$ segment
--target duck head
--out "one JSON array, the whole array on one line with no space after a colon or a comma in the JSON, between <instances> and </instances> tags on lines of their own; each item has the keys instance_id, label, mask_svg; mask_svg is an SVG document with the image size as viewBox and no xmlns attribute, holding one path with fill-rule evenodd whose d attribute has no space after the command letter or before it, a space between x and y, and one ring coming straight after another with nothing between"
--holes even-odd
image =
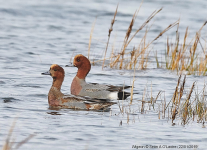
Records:
<instances>
[{"instance_id":1,"label":"duck head","mask_svg":"<svg viewBox=\"0 0 207 150\"><path fill-rule=\"evenodd\" d=\"M89 58L87 58L81 54L79 54L74 57L73 65L78 68L78 71L76 76L80 79L85 79L85 78L89 72L91 68L91 64L89 60L87 59Z\"/></svg>"},{"instance_id":2,"label":"duck head","mask_svg":"<svg viewBox=\"0 0 207 150\"><path fill-rule=\"evenodd\" d=\"M50 70L46 72L42 73L42 75L50 75L53 79L56 78L54 79L64 78L64 75L65 73L63 68L56 64L52 64L54 65L51 65Z\"/></svg>"},{"instance_id":3,"label":"duck head","mask_svg":"<svg viewBox=\"0 0 207 150\"><path fill-rule=\"evenodd\" d=\"M65 73L63 68L56 64L52 64L54 65L51 65L50 70L46 72L42 73L42 75L50 75L53 79L53 86L59 88L60 90L63 81L64 79L64 77Z\"/></svg>"}]
</instances>

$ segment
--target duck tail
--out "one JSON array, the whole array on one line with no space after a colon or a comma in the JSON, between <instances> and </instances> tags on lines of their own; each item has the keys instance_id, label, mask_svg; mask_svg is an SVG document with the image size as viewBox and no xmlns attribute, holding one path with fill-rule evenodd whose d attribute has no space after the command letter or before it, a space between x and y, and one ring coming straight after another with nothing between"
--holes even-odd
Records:
<instances>
[{"instance_id":1,"label":"duck tail","mask_svg":"<svg viewBox=\"0 0 207 150\"><path fill-rule=\"evenodd\" d=\"M132 94L130 92L120 91L118 93L118 100L124 100ZM138 93L132 93L135 94L140 94Z\"/></svg>"},{"instance_id":2,"label":"duck tail","mask_svg":"<svg viewBox=\"0 0 207 150\"><path fill-rule=\"evenodd\" d=\"M118 94L118 100L124 100L131 95L131 93L123 91L119 91Z\"/></svg>"}]
</instances>

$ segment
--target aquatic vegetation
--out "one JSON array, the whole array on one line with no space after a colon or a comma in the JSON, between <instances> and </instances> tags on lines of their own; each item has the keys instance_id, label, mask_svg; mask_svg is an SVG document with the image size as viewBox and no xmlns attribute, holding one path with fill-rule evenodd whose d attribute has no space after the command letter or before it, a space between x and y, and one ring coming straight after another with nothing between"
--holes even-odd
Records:
<instances>
[{"instance_id":1,"label":"aquatic vegetation","mask_svg":"<svg viewBox=\"0 0 207 150\"><path fill-rule=\"evenodd\" d=\"M170 121L171 121L172 125L178 125L180 124L184 126L195 121L198 123L202 123L204 125L201 127L205 127L205 123L207 120L207 102L205 94L206 90L206 84L204 84L203 90L199 92L194 88L196 87L196 83L194 82L191 87L186 89L185 85L186 83L186 76L185 75L182 80L181 75L178 79L177 85L176 85L174 93L171 99L170 100L165 97L165 92L163 91L159 91L154 97L152 94L152 88L150 89L151 91L149 91L148 85L144 88L142 96L142 98L138 100L134 100L127 103L128 102L123 102L119 103L120 113L118 114L126 115L127 124L131 120L129 119L132 114L141 114L152 113L156 112L158 116L158 119L164 119ZM135 123L135 119L132 119L131 121Z\"/></svg>"},{"instance_id":2,"label":"aquatic vegetation","mask_svg":"<svg viewBox=\"0 0 207 150\"><path fill-rule=\"evenodd\" d=\"M165 112L171 103L171 117L173 126L175 123L173 122L177 119L179 119L181 120L181 124L184 125L188 124L191 121L197 120L198 123L202 123L204 124L206 120L206 118L207 106L206 108L207 102L205 96L205 91L206 85L204 85L202 92L197 92L195 89L195 82L192 84L191 89L184 94L186 78L186 75L184 78L182 82L181 81L181 75L178 80L177 86L176 86L174 94L171 100L168 104L166 108L164 108ZM179 87L180 85L180 89ZM185 98L184 96L185 94Z\"/></svg>"},{"instance_id":3,"label":"aquatic vegetation","mask_svg":"<svg viewBox=\"0 0 207 150\"><path fill-rule=\"evenodd\" d=\"M189 36L188 28L186 28L186 30L183 42L181 43L178 30L178 28L176 32L177 34L175 43L173 44L169 42L169 39L167 39L166 56L166 69L172 70L176 70L177 72L182 74L183 71L187 71L188 76L189 75L191 74L198 75L205 75L206 73L207 58L206 51L206 47L207 46L203 47L200 41L201 37L201 31L203 28L207 23L206 21L195 35L193 39L188 42L188 34ZM199 43L202 50L202 51L198 49Z\"/></svg>"},{"instance_id":4,"label":"aquatic vegetation","mask_svg":"<svg viewBox=\"0 0 207 150\"><path fill-rule=\"evenodd\" d=\"M155 15L159 13L162 9L162 8L158 10L153 12L141 26L141 27L136 30L134 34L130 37L134 23L139 11L136 11L133 16L127 31L124 40L121 50L116 54L113 52L111 52L110 61L109 65L111 68L126 69L143 69L147 68L148 62L148 58L150 51L151 53L150 46L154 41L155 41L167 31L178 24L178 21L170 25L165 29L155 38L150 42L147 42L147 35L150 29L151 28L147 28L144 35L140 41L138 47L134 47L131 51L126 51L126 50L130 43L137 34L138 33L155 17ZM137 66L138 64L138 68Z\"/></svg>"},{"instance_id":5,"label":"aquatic vegetation","mask_svg":"<svg viewBox=\"0 0 207 150\"><path fill-rule=\"evenodd\" d=\"M106 66L117 69L126 69L130 70L135 69L141 70L147 68L149 63L149 56L151 52L154 52L154 57L157 64L157 68L161 68L160 67L171 70L176 70L178 74L181 74L187 72L188 75L192 74L197 75L205 75L206 71L207 62L206 49L206 45L202 47L201 36L201 32L203 28L207 23L206 21L195 35L194 38L188 41L189 31L187 26L183 41L180 38L179 29L180 19L166 27L163 31L159 33L159 35L152 40L153 41L148 42L147 36L150 29L152 25L147 26L150 22L162 9L156 10L152 13L140 27L132 34L133 26L139 11L141 7L142 3L141 3L140 7L134 14L125 35L121 49L115 52L113 45L110 53L110 57L106 58L106 54L108 50L109 42L116 16L118 12L118 5L117 7L112 20L111 25L109 30L108 39L106 43L106 48L104 54L103 59L94 61L95 60L90 60L93 65L99 62L103 62L102 65L102 70ZM176 39L174 43L173 43L168 40L171 38L167 38L166 46L165 59L165 66L161 66L159 60L157 56L157 52L151 47L152 43L162 36L162 35L175 26L177 26ZM140 39L137 47L127 49L134 38L139 32L145 28L146 27L144 35ZM88 54L88 59L90 54L90 48L92 35L94 27L94 24L93 24L90 36ZM199 44L200 46L202 50L199 49ZM104 62L107 60L107 63Z\"/></svg>"},{"instance_id":6,"label":"aquatic vegetation","mask_svg":"<svg viewBox=\"0 0 207 150\"><path fill-rule=\"evenodd\" d=\"M114 15L114 17L111 22L111 26L109 30L108 39L105 52L103 63L102 68L103 69L105 61L106 54L107 52L109 42L111 33L113 30L113 25L114 25L117 12L118 8L118 4L115 12Z\"/></svg>"},{"instance_id":7,"label":"aquatic vegetation","mask_svg":"<svg viewBox=\"0 0 207 150\"><path fill-rule=\"evenodd\" d=\"M12 133L13 133L16 122L17 121L14 121L10 129L6 139L5 142L5 143L2 148L2 150L5 150L18 149L24 144L28 142L29 140L35 136L35 134L32 134L28 136L28 137L23 140L19 142L17 142L13 139L15 138L12 138Z\"/></svg>"},{"instance_id":8,"label":"aquatic vegetation","mask_svg":"<svg viewBox=\"0 0 207 150\"><path fill-rule=\"evenodd\" d=\"M139 28L131 35L132 33L133 26L139 11L141 7L142 3L141 3L140 7L134 14L125 35L122 47L118 52L114 52L114 48L112 46L112 49L110 53L110 57L106 58L106 55L108 48L110 37L113 30L113 24L114 26L116 16L118 12L118 5L117 7L112 20L111 23L110 30L109 28L108 40L106 44L106 48L104 54L104 58L101 60L96 60L98 61L91 60L91 63L94 64L99 62L103 62L102 64L102 68L105 66L109 66L110 68L127 69L143 69L147 68L148 62L148 57L151 51L151 44L159 38L166 32L179 24L179 20L171 24L156 36L152 41L148 42L147 37L148 33L150 30L151 24L150 27L146 27L149 23L162 9L162 8L153 12ZM145 26L146 28L144 35L141 39L137 47L135 47L132 49L127 49L134 38L140 31L144 29ZM92 33L90 35L89 46L90 48L91 42L91 37ZM89 57L90 49L89 51L88 49L88 59ZM108 63L106 65L105 60L108 60ZM94 26L95 25L93 25L92 30ZM90 31L93 32L93 31L94 30Z\"/></svg>"},{"instance_id":9,"label":"aquatic vegetation","mask_svg":"<svg viewBox=\"0 0 207 150\"><path fill-rule=\"evenodd\" d=\"M152 25L149 25L150 21L163 9L156 10L147 18L141 26L132 33L135 30L132 30L139 11L142 5L142 2L140 8L136 10L127 29L121 48L116 52L113 45L108 58L107 55L111 33L112 33L118 11L118 4L113 17L108 33L108 39L106 43L106 48L103 54L103 59L94 60L90 59L92 65L93 64L102 63L102 69L107 66L111 68L118 69L136 70L140 70L148 68L149 60L155 58L157 66L157 68L162 68L174 71L177 71L177 74L198 75L205 75L207 70L206 68L207 64L206 41L203 47L201 40L202 39L201 32L203 28L207 23L206 21L195 34L194 38L189 41L189 32L187 27L185 32L184 39L181 41L179 30L180 19L168 26L153 39L149 43L148 34ZM126 115L127 119L126 119L129 124L131 114L135 114L139 113L144 114L152 110L158 112L158 118L171 120L172 125L179 124L179 120L182 125L188 124L192 121L205 124L206 120L206 110L205 85L203 91L199 93L195 91L196 82L194 83L189 90L185 90L186 75L181 83L181 75L178 80L173 96L170 100L166 100L165 91L160 91L153 97L151 87L151 93L146 86L141 99L135 100L133 97L134 84L136 80L134 72L131 89L131 97L130 101L122 102L118 103L120 111L117 115ZM170 41L171 37L166 39L166 45L164 65L160 63L157 53L152 46L152 43L173 27L177 27L176 34L176 39L174 43ZM146 28L143 35L138 42L138 46L131 48L130 43L138 33ZM91 31L89 43L88 59L90 55L90 48L94 24L93 25ZM134 115L132 121L135 122ZM122 120L119 125L122 125Z\"/></svg>"},{"instance_id":10,"label":"aquatic vegetation","mask_svg":"<svg viewBox=\"0 0 207 150\"><path fill-rule=\"evenodd\" d=\"M106 58L106 54L108 49L109 42L116 16L118 12L118 5L111 22L111 26L109 30L108 39L105 50L103 59L95 61L91 59L91 63L94 64L102 62L102 69L107 66L111 68L117 69L121 69L134 70L134 71L148 68L149 60L151 56L151 52L155 50L151 47L152 43L173 27L177 26L176 35L176 39L174 43L170 42L169 37L167 38L164 65L160 63L156 51L154 57L158 68L162 68L174 71L177 71L177 74L198 75L205 75L207 70L207 56L206 52L207 48L205 41L205 46L202 45L201 38L201 32L203 28L207 23L206 21L196 33L194 37L189 42L189 35L188 26L186 29L183 41L180 39L180 35L179 30L180 18L175 22L171 24L166 28L156 37L152 41L148 42L147 37L151 27L147 27L147 25L162 9L162 8L153 12L141 26L135 32L131 37L132 29L140 8L134 14L125 35L121 49L116 52L115 53L113 45L110 53L110 57ZM196 83L194 82L190 89L191 90L186 91L185 89L186 75L181 83L181 75L179 78L172 98L170 101L165 99L165 91L159 91L156 96L152 97L152 88L150 95L147 88L144 89L142 99L134 101L133 97L134 83L136 79L134 74L133 78L131 92L131 98L129 103L125 102L119 103L120 114L124 115L125 113L127 116L127 123L129 123L129 115L135 113L139 112L144 115L148 110L153 110L158 112L158 118L161 119L169 118L167 119L172 121L172 125L176 125L177 120L181 120L180 124L185 125L192 121L197 120L197 122L205 124L207 108L206 107L205 88L205 84L204 87L203 92L198 93L195 91L195 87ZM140 39L137 47L133 47L133 49L127 49L134 37L145 28L144 36ZM139 109L133 109L136 104ZM156 101L160 98L163 100ZM121 120L120 124L121 126L122 122Z\"/></svg>"}]
</instances>

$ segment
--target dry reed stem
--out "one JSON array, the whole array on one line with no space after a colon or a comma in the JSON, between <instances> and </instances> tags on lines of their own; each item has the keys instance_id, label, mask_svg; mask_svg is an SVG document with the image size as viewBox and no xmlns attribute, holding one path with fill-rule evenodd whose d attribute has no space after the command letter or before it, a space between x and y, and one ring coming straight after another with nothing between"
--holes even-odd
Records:
<instances>
[{"instance_id":1,"label":"dry reed stem","mask_svg":"<svg viewBox=\"0 0 207 150\"><path fill-rule=\"evenodd\" d=\"M116 37L116 35L112 46L111 57L108 59L110 59L110 63L111 62L113 58L114 48Z\"/></svg>"},{"instance_id":2,"label":"dry reed stem","mask_svg":"<svg viewBox=\"0 0 207 150\"><path fill-rule=\"evenodd\" d=\"M89 60L90 52L90 48L92 39L93 31L95 26L96 20L98 18L96 18L92 26L89 40L88 51L88 58Z\"/></svg>"},{"instance_id":3,"label":"dry reed stem","mask_svg":"<svg viewBox=\"0 0 207 150\"><path fill-rule=\"evenodd\" d=\"M141 44L142 44L146 37L145 35L141 40L141 41L137 49L134 48L132 54L134 55L131 55L131 60L129 65L129 69L132 69L132 65L133 65L135 70L137 62L138 61L138 57L139 57L143 54L144 55L146 51L146 49L144 48L142 48Z\"/></svg>"},{"instance_id":4,"label":"dry reed stem","mask_svg":"<svg viewBox=\"0 0 207 150\"><path fill-rule=\"evenodd\" d=\"M162 10L162 8L157 11L154 11L143 24L138 30L136 30L135 34L129 39L132 29L134 23L139 10L135 12L133 16L125 36L121 51L118 55L113 55L113 52L111 52L110 63L110 67L116 67L118 64L119 61L119 69L124 69L122 68L128 69L132 69L133 64L135 69L137 61L137 59L140 55L141 56L141 60L139 63L139 68L143 69L147 67L148 59L148 58L150 51L146 54L145 53L149 46L156 40L166 32L170 29L179 24L179 20L174 23L170 25L165 29L152 41L146 45L146 37L148 30L146 29L145 35L142 39L139 46L135 52L134 50L128 53L125 52L126 48L135 35L146 26L154 16ZM108 40L106 48L105 55L103 61L102 69L103 69L106 58L105 58L107 50L110 37L110 34L112 30L113 29L109 29L109 33ZM124 66L123 62L127 59L124 58L125 54L128 54L131 53L131 58ZM113 15L115 20L115 16L117 15ZM112 28L113 24L112 22L111 28ZM143 45L141 49L141 44ZM117 11L114 13L116 14ZM121 57L122 59L119 58ZM140 6L141 8L141 5Z\"/></svg>"},{"instance_id":5,"label":"dry reed stem","mask_svg":"<svg viewBox=\"0 0 207 150\"><path fill-rule=\"evenodd\" d=\"M26 138L20 142L15 146L15 150L16 149L20 148L23 144L27 143L29 140L35 136L35 134L32 134L30 135Z\"/></svg>"},{"instance_id":6,"label":"dry reed stem","mask_svg":"<svg viewBox=\"0 0 207 150\"><path fill-rule=\"evenodd\" d=\"M128 40L129 36L127 39L127 44L126 42L126 41L125 41L123 45L125 46L122 48L122 52L119 54L118 55L112 64L113 67L117 62L118 62L121 55L123 55L123 53L124 53L126 48L129 44L139 31L140 31L144 28L146 24L148 24L153 17L162 10L162 8L157 11L154 11L149 17L137 31L136 29L136 31L132 37L131 37L129 41ZM133 17L134 19L136 15L135 14L139 12L135 12L134 16ZM132 20L131 22L129 27L131 27ZM128 34L126 34L125 39L126 39L126 38Z\"/></svg>"},{"instance_id":7,"label":"dry reed stem","mask_svg":"<svg viewBox=\"0 0 207 150\"><path fill-rule=\"evenodd\" d=\"M156 40L166 32L175 26L179 24L179 20L177 20L177 21L172 24L171 24L160 33L151 43L155 41Z\"/></svg>"},{"instance_id":8,"label":"dry reed stem","mask_svg":"<svg viewBox=\"0 0 207 150\"><path fill-rule=\"evenodd\" d=\"M199 43L202 49L204 54L205 54L205 51L200 40L200 37L198 37Z\"/></svg>"},{"instance_id":9,"label":"dry reed stem","mask_svg":"<svg viewBox=\"0 0 207 150\"><path fill-rule=\"evenodd\" d=\"M140 54L142 55L141 58L139 65L138 69L139 68L142 69L147 68L148 58L148 57L150 53L150 50L145 57L145 54Z\"/></svg>"},{"instance_id":10,"label":"dry reed stem","mask_svg":"<svg viewBox=\"0 0 207 150\"><path fill-rule=\"evenodd\" d=\"M161 94L162 91L159 91L154 101L155 104L158 98Z\"/></svg>"},{"instance_id":11,"label":"dry reed stem","mask_svg":"<svg viewBox=\"0 0 207 150\"><path fill-rule=\"evenodd\" d=\"M128 39L130 35L132 27L138 14L140 10L144 0L142 0L141 4L140 5L138 10L136 10L134 14L131 22L128 29L125 39L126 39L127 36L127 40L125 40L122 47L126 47L123 49L125 50L128 45L127 42L129 43L130 43L130 41L128 42ZM134 36L139 32L138 30L138 32L134 34ZM131 40L133 39L132 37Z\"/></svg>"},{"instance_id":12,"label":"dry reed stem","mask_svg":"<svg viewBox=\"0 0 207 150\"><path fill-rule=\"evenodd\" d=\"M169 41L167 38L167 43L166 62L166 68L169 69L173 70L177 70L177 72L185 70L186 71L188 71L188 74L195 74L197 70L197 74L200 75L205 75L206 71L205 66L206 68L207 62L207 61L206 57L198 59L198 55L196 52L198 48L198 44L200 43L203 53L204 51L204 56L206 56L205 51L200 41L201 33L201 31L206 24L207 22L205 22L201 27L197 33L196 33L194 38L189 42L187 43L188 32L188 28L186 28L185 36L184 37L183 43L180 47L179 45L180 39L179 41L179 36L178 29L177 29L175 46L170 46ZM171 58L169 62L168 58L170 58L170 51L171 53ZM189 49L189 54L187 50L187 49Z\"/></svg>"},{"instance_id":13,"label":"dry reed stem","mask_svg":"<svg viewBox=\"0 0 207 150\"><path fill-rule=\"evenodd\" d=\"M173 97L169 103L168 104L169 106L169 104L172 100L172 124L174 125L173 121L175 120L177 113L178 115L178 110L179 106L178 102L177 98L178 100L178 95L179 91L178 93L178 87L180 83L181 76L180 74L177 84ZM166 109L168 106L165 108L165 111Z\"/></svg>"},{"instance_id":14,"label":"dry reed stem","mask_svg":"<svg viewBox=\"0 0 207 150\"><path fill-rule=\"evenodd\" d=\"M12 147L14 143L15 142L9 142L11 141L11 137L16 123L16 119L15 118L14 122L13 122L8 134L6 140L5 144L3 145L3 149L1 150L10 150Z\"/></svg>"},{"instance_id":15,"label":"dry reed stem","mask_svg":"<svg viewBox=\"0 0 207 150\"><path fill-rule=\"evenodd\" d=\"M145 43L148 31L146 28L145 34L141 40L141 41L137 49L135 49L135 46L131 52L124 53L127 54L131 54L131 56L129 60L129 64L128 62L125 66L125 69L132 69L132 65L135 67L133 67L135 70L136 66L138 60L138 56L139 58L141 55L141 60L139 62L138 70L139 68L143 69L147 67L148 60L148 56L150 52L150 51L146 54L145 54L147 49L145 47ZM128 59L127 57L126 59Z\"/></svg>"},{"instance_id":16,"label":"dry reed stem","mask_svg":"<svg viewBox=\"0 0 207 150\"><path fill-rule=\"evenodd\" d=\"M115 22L115 18L117 13L118 8L118 4L115 12L114 15L114 17L111 22L111 26L109 30L108 39L105 52L104 58L102 66L102 71L104 66L105 60L105 59L107 51L110 38L111 33L113 30L113 26Z\"/></svg>"},{"instance_id":17,"label":"dry reed stem","mask_svg":"<svg viewBox=\"0 0 207 150\"><path fill-rule=\"evenodd\" d=\"M177 104L176 101L176 100L178 93L178 87L180 83L181 75L180 75L178 80L176 88L174 93L173 100L173 104Z\"/></svg>"},{"instance_id":18,"label":"dry reed stem","mask_svg":"<svg viewBox=\"0 0 207 150\"><path fill-rule=\"evenodd\" d=\"M193 91L195 85L195 81L192 86L189 94L184 104L184 111L182 117L182 124L184 125L188 122L189 118L188 119L189 114L189 110L190 102L189 103L191 96L191 95Z\"/></svg>"},{"instance_id":19,"label":"dry reed stem","mask_svg":"<svg viewBox=\"0 0 207 150\"><path fill-rule=\"evenodd\" d=\"M131 97L130 102L130 106L132 104L133 98L133 92L135 79L135 69L134 71L133 80L131 90L131 95L130 95Z\"/></svg>"},{"instance_id":20,"label":"dry reed stem","mask_svg":"<svg viewBox=\"0 0 207 150\"><path fill-rule=\"evenodd\" d=\"M196 96L194 100L194 101L188 103L189 108L187 108L191 111L187 114L183 114L184 117L187 116L189 117L187 118L185 119L188 119L189 122L191 116L192 118L193 122L195 118L197 115L197 121L198 123L203 121L206 120L206 111L207 113L206 105L205 92L206 85L204 83L204 86L202 92L203 93L200 93L196 94ZM184 108L186 107L186 103L183 104ZM193 107L190 106L194 104L195 103L194 109ZM199 95L202 95L200 96L201 98L201 99L200 101ZM185 123L183 120L183 124ZM186 118L182 118L184 119Z\"/></svg>"},{"instance_id":21,"label":"dry reed stem","mask_svg":"<svg viewBox=\"0 0 207 150\"><path fill-rule=\"evenodd\" d=\"M152 94L152 80L151 82L151 94L150 98L151 96L150 101L152 105L153 103L153 108L154 110L154 106Z\"/></svg>"},{"instance_id":22,"label":"dry reed stem","mask_svg":"<svg viewBox=\"0 0 207 150\"><path fill-rule=\"evenodd\" d=\"M16 144L15 148L14 145L15 142L14 139L11 141L11 138L14 128L16 124L16 121L17 117L12 124L12 126L11 126L8 134L6 140L5 144L3 146L2 150L9 150L13 149L13 146L14 148L14 149L18 149L24 144L28 142L31 138L35 136L34 134L29 135L27 138L21 141L17 144Z\"/></svg>"},{"instance_id":23,"label":"dry reed stem","mask_svg":"<svg viewBox=\"0 0 207 150\"><path fill-rule=\"evenodd\" d=\"M122 57L119 68L122 69L122 65L124 57L125 51L127 46L126 45L128 41L128 39L131 33L132 29L133 26L138 13L138 11L136 10L133 16L127 31L125 36L122 48L121 52L122 50L121 55Z\"/></svg>"},{"instance_id":24,"label":"dry reed stem","mask_svg":"<svg viewBox=\"0 0 207 150\"><path fill-rule=\"evenodd\" d=\"M144 53L145 53L145 52L150 45L161 36L167 31L175 26L179 24L179 20L170 25L165 29L153 40L145 46L144 44L144 47L141 52L140 54L139 52L137 57L136 55L136 58L139 57L139 55L140 55ZM117 56L115 60L111 65L112 66L113 66L117 63L119 59L122 54L122 53L118 55ZM145 58L143 55L142 55L142 59L140 60L143 60L139 62L142 62L138 65L143 69L144 68L143 66L144 62L147 64L144 60ZM148 31L146 29L145 35L142 40L144 41L144 43L145 45L146 35ZM121 63L119 69L121 69L122 64ZM146 55L148 56L150 52ZM146 57L146 59L147 58L149 57Z\"/></svg>"},{"instance_id":25,"label":"dry reed stem","mask_svg":"<svg viewBox=\"0 0 207 150\"><path fill-rule=\"evenodd\" d=\"M183 83L180 87L180 94L178 104L180 104L181 99L183 95L184 88L186 79L186 75L185 74L183 81Z\"/></svg>"},{"instance_id":26,"label":"dry reed stem","mask_svg":"<svg viewBox=\"0 0 207 150\"><path fill-rule=\"evenodd\" d=\"M166 68L173 70L175 69L180 70L178 69L179 67L179 61L181 60L182 65L181 70L185 70L186 67L184 59L185 53L188 47L188 46L182 48L181 46L179 50L179 46L178 48L179 44L179 35L177 30L176 42L176 45L173 51L172 52L172 57L171 61L170 66L169 66ZM188 33L188 29L187 27L184 39L184 45L183 45L184 47L187 39ZM168 51L169 53L170 47L167 47L169 48ZM177 52L179 52L178 54L177 56ZM168 56L169 58L169 54L168 52Z\"/></svg>"},{"instance_id":27,"label":"dry reed stem","mask_svg":"<svg viewBox=\"0 0 207 150\"><path fill-rule=\"evenodd\" d=\"M181 75L180 75L178 79L177 85L175 89L175 91L173 95L173 98L171 99L166 107L165 112L171 102L173 100L172 106L173 105L177 94L178 87L180 83Z\"/></svg>"},{"instance_id":28,"label":"dry reed stem","mask_svg":"<svg viewBox=\"0 0 207 150\"><path fill-rule=\"evenodd\" d=\"M146 88L145 88L142 99L142 101L141 114L145 113L144 112L144 108L145 100L144 101L145 97Z\"/></svg>"},{"instance_id":29,"label":"dry reed stem","mask_svg":"<svg viewBox=\"0 0 207 150\"><path fill-rule=\"evenodd\" d=\"M118 100L118 104L120 111L120 113L123 115L124 114L123 109L122 110L119 102Z\"/></svg>"},{"instance_id":30,"label":"dry reed stem","mask_svg":"<svg viewBox=\"0 0 207 150\"><path fill-rule=\"evenodd\" d=\"M160 68L158 59L157 55L157 51L156 50L155 57L157 65L157 68Z\"/></svg>"},{"instance_id":31,"label":"dry reed stem","mask_svg":"<svg viewBox=\"0 0 207 150\"><path fill-rule=\"evenodd\" d=\"M178 112L177 113L177 109L178 108L174 107L172 113L172 125L173 123L173 122L175 119Z\"/></svg>"},{"instance_id":32,"label":"dry reed stem","mask_svg":"<svg viewBox=\"0 0 207 150\"><path fill-rule=\"evenodd\" d=\"M134 34L130 39L127 44L126 46L126 48L129 44L139 31L141 31L146 25L147 24L151 21L152 17L153 19L155 15L159 13L162 9L162 8L157 11L154 11L142 25Z\"/></svg>"},{"instance_id":33,"label":"dry reed stem","mask_svg":"<svg viewBox=\"0 0 207 150\"><path fill-rule=\"evenodd\" d=\"M163 120L165 117L166 104L165 94L164 92L164 103L163 116Z\"/></svg>"}]
</instances>

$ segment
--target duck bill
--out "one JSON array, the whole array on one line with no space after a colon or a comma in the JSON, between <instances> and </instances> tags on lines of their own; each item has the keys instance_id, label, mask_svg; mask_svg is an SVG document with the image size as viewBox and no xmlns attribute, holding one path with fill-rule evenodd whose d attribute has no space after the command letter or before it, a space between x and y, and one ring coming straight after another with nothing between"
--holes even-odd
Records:
<instances>
[{"instance_id":1,"label":"duck bill","mask_svg":"<svg viewBox=\"0 0 207 150\"><path fill-rule=\"evenodd\" d=\"M48 72L40 73L43 75L51 75L50 71L46 71Z\"/></svg>"},{"instance_id":2,"label":"duck bill","mask_svg":"<svg viewBox=\"0 0 207 150\"><path fill-rule=\"evenodd\" d=\"M70 63L64 67L74 67L76 66L72 64L74 63Z\"/></svg>"}]
</instances>

